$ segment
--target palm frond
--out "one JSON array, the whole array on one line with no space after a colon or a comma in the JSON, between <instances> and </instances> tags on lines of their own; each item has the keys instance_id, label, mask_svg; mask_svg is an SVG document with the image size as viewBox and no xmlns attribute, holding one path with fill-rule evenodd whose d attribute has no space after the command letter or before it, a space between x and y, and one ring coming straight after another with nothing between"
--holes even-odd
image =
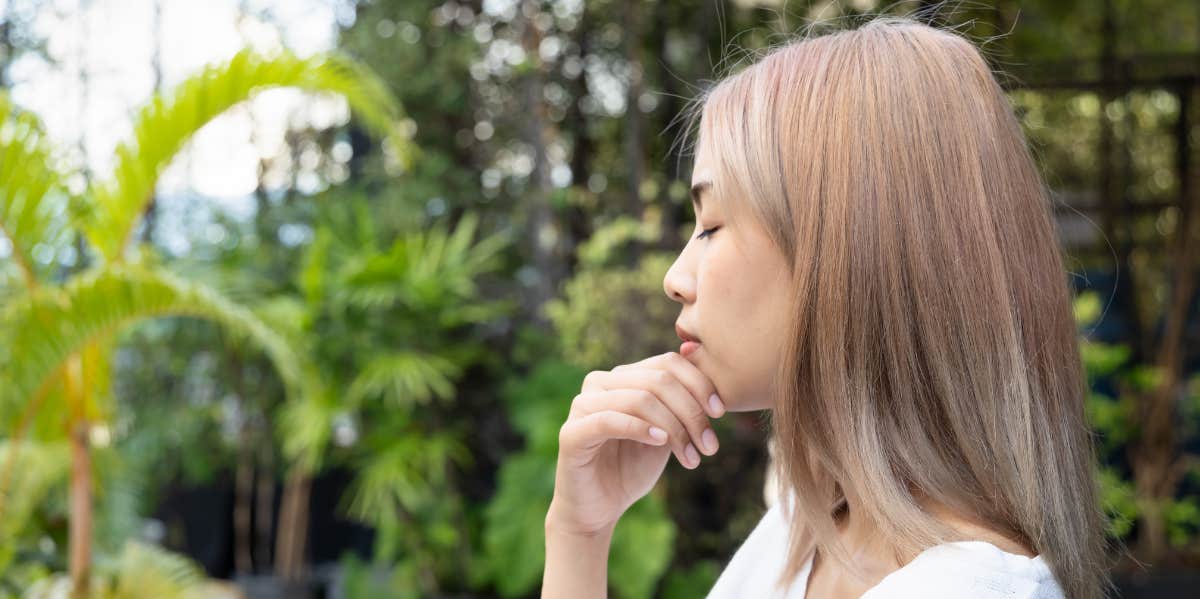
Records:
<instances>
[{"instance_id":1,"label":"palm frond","mask_svg":"<svg viewBox=\"0 0 1200 599\"><path fill-rule=\"evenodd\" d=\"M143 517L147 510L153 508L146 502L150 483L146 471L111 444L91 447L95 486L94 491L93 549L96 553L115 554L121 551L126 541L138 535L143 524Z\"/></svg>"},{"instance_id":2,"label":"palm frond","mask_svg":"<svg viewBox=\"0 0 1200 599\"><path fill-rule=\"evenodd\" d=\"M250 98L263 89L274 87L294 87L305 91L333 93L342 96L367 128L383 136L404 165L418 153L400 125L402 109L383 81L365 66L343 55L332 53L303 59L285 51L271 56L262 56L248 49L238 53L227 63L209 66L168 93L157 95L135 117L133 137L115 149L116 162L112 178L97 185L93 192L94 204L86 231L91 242L108 260L118 260L137 221L150 200L160 174L194 134L207 123L233 106Z\"/></svg>"},{"instance_id":3,"label":"palm frond","mask_svg":"<svg viewBox=\"0 0 1200 599\"><path fill-rule=\"evenodd\" d=\"M453 362L443 357L412 351L399 351L374 357L354 378L347 391L346 401L349 406L358 405L363 399L376 396L382 396L397 406L404 407L428 403L435 396L442 399L451 399L454 395L454 386L451 380L460 374L460 368Z\"/></svg>"},{"instance_id":4,"label":"palm frond","mask_svg":"<svg viewBox=\"0 0 1200 599\"><path fill-rule=\"evenodd\" d=\"M291 395L304 393L315 371L307 367L284 339L246 308L229 301L206 286L181 280L165 270L134 266L110 266L78 275L63 287L41 287L0 310L0 414L5 422L12 422L12 415L27 402L68 357L134 323L145 319L171 315L196 317L215 321L234 335L237 341L245 340L264 350L275 366Z\"/></svg>"},{"instance_id":5,"label":"palm frond","mask_svg":"<svg viewBox=\"0 0 1200 599\"><path fill-rule=\"evenodd\" d=\"M0 440L0 476L5 479L0 485L0 550L0 578L11 564L25 525L30 522L31 516L55 485L66 483L70 465L69 449L66 442L44 442Z\"/></svg>"},{"instance_id":6,"label":"palm frond","mask_svg":"<svg viewBox=\"0 0 1200 599\"><path fill-rule=\"evenodd\" d=\"M203 594L206 577L198 565L186 557L152 545L130 541L125 546L113 572L116 584L111 594L107 594L104 599L146 599L150 598L173 599L199 599Z\"/></svg>"},{"instance_id":7,"label":"palm frond","mask_svg":"<svg viewBox=\"0 0 1200 599\"><path fill-rule=\"evenodd\" d=\"M305 299L314 305L319 304L325 293L327 278L326 274L333 241L333 234L329 228L323 226L316 229L313 241L304 252L297 278L297 283Z\"/></svg>"},{"instance_id":8,"label":"palm frond","mask_svg":"<svg viewBox=\"0 0 1200 599\"><path fill-rule=\"evenodd\" d=\"M36 285L41 268L36 254L38 247L53 248L65 229L67 202L62 174L55 170L52 149L40 120L32 113L19 110L10 102L6 94L0 92L0 232L11 244L11 257L18 267L27 287Z\"/></svg>"},{"instance_id":9,"label":"palm frond","mask_svg":"<svg viewBox=\"0 0 1200 599\"><path fill-rule=\"evenodd\" d=\"M349 261L341 270L338 288L341 299L352 305L366 309L381 308L401 303L417 311L473 303L477 300L476 278L494 267L500 251L510 242L504 234L495 234L471 245L478 217L468 212L457 224L452 233L439 225L423 231L412 232L397 240L387 253L369 252Z\"/></svg>"},{"instance_id":10,"label":"palm frond","mask_svg":"<svg viewBox=\"0 0 1200 599\"><path fill-rule=\"evenodd\" d=\"M344 410L339 401L331 393L319 391L307 393L300 399L286 402L281 407L276 426L276 431L279 437L283 454L299 472L315 472L322 466L325 452L335 420Z\"/></svg>"},{"instance_id":11,"label":"palm frond","mask_svg":"<svg viewBox=\"0 0 1200 599\"><path fill-rule=\"evenodd\" d=\"M342 509L350 516L368 524L378 524L381 518L399 509L414 513L430 501L437 501L446 483L446 474L451 463L462 464L470 460L469 452L453 434L444 433L424 434L410 433L397 438L388 439L386 444L371 450L358 465L359 474L355 479Z\"/></svg>"}]
</instances>

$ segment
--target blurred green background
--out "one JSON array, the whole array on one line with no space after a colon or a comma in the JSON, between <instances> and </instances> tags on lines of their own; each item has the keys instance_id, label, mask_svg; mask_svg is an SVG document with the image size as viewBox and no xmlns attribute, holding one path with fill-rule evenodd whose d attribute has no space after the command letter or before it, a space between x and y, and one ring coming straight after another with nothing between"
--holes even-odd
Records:
<instances>
[{"instance_id":1,"label":"blurred green background","mask_svg":"<svg viewBox=\"0 0 1200 599\"><path fill-rule=\"evenodd\" d=\"M1115 571L1125 597L1186 596L1200 580L1200 312L1196 281L1200 247L1200 3L1177 0L1056 0L996 2L564 1L289 0L0 0L0 597L534 597L542 580L544 518L553 490L558 430L585 374L678 348L672 325L679 308L662 293L662 278L692 228L689 156L681 145L679 111L741 51L781 43L810 22L873 12L922 13L973 38L998 71L1051 189L1074 287L1082 357L1089 374L1088 414L1100 440L1099 473L1112 537L1130 547ZM715 422L723 451L692 472L672 462L659 485L620 520L609 561L610 593L623 599L702 596L765 510L765 414L745 413Z\"/></svg>"}]
</instances>

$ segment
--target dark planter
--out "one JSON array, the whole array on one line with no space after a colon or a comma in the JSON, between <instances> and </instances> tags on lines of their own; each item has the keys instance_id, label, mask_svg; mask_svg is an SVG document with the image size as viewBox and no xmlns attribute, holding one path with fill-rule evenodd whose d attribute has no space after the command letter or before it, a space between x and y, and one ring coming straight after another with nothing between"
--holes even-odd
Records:
<instances>
[{"instance_id":1,"label":"dark planter","mask_svg":"<svg viewBox=\"0 0 1200 599\"><path fill-rule=\"evenodd\" d=\"M1200 590L1200 572L1194 571L1177 571L1175 572L1158 572L1151 574L1121 575L1114 575L1113 578L1119 590L1121 599L1191 599L1197 597Z\"/></svg>"},{"instance_id":2,"label":"dark planter","mask_svg":"<svg viewBox=\"0 0 1200 599\"><path fill-rule=\"evenodd\" d=\"M247 599L318 599L320 595L311 580L289 581L274 575L249 575L239 574L234 577L234 583L244 594Z\"/></svg>"}]
</instances>

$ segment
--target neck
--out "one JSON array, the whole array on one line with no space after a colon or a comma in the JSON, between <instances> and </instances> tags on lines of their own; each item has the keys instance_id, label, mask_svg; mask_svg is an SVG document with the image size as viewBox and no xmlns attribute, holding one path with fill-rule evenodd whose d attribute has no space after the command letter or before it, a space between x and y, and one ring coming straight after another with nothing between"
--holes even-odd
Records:
<instances>
[{"instance_id":1,"label":"neck","mask_svg":"<svg viewBox=\"0 0 1200 599\"><path fill-rule=\"evenodd\" d=\"M864 515L860 499L849 490L845 490L846 505L837 525L843 542L854 558L860 559L869 571L891 571L904 565L897 561L892 548L884 544L876 526ZM1025 541L1014 539L981 524L976 519L962 517L948 507L919 492L914 492L913 496L925 512L969 537L984 540L1007 552L1032 557L1036 554Z\"/></svg>"},{"instance_id":2,"label":"neck","mask_svg":"<svg viewBox=\"0 0 1200 599\"><path fill-rule=\"evenodd\" d=\"M863 567L869 575L881 577L901 567L894 557L892 549L885 543L876 526L867 518L858 498L846 491L846 504L839 513L837 522L840 539L849 552L851 558Z\"/></svg>"}]
</instances>

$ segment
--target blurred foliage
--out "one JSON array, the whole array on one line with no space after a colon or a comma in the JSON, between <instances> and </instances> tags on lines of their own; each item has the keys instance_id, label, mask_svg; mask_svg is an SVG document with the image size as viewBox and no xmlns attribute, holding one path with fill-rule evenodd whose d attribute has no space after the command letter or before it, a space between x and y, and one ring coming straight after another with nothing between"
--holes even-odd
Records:
<instances>
[{"instance_id":1,"label":"blurred foliage","mask_svg":"<svg viewBox=\"0 0 1200 599\"><path fill-rule=\"evenodd\" d=\"M498 319L514 309L511 301L481 298L477 281L496 268L496 259L509 241L500 233L475 241L478 219L468 213L451 230L436 223L425 230L405 232L390 241L377 227L364 196L351 194L328 199L295 278L300 296L274 298L264 304L263 314L310 356L327 388L343 392L284 405L278 421L284 452L315 472L331 461L348 466L355 475L342 504L347 515L376 529L374 558L377 562L407 564L415 571L441 573L434 579L452 580L452 564L467 541L460 530L463 506L449 474L453 466L468 466L472 459L464 444L468 431L453 419L456 395L454 380L488 353L482 340L473 334L474 326ZM413 579L423 593L435 592L427 579Z\"/></svg>"},{"instance_id":2,"label":"blurred foliage","mask_svg":"<svg viewBox=\"0 0 1200 599\"><path fill-rule=\"evenodd\" d=\"M0 311L32 322L8 320L0 332L40 350L0 342L0 372L18 382L0 389L6 425L23 405L15 395L65 373L51 363L64 352L58 334L105 338L81 351L90 389L86 413L98 419L93 435L98 573L128 556L184 572L124 545L170 485L208 482L250 460L269 484L285 473L289 456L307 472L346 467L355 473L340 510L375 530L372 559L342 559L345 596L414 597L469 587L510 597L531 595L542 577L544 512L552 495L558 431L584 373L665 351L678 307L663 296L662 279L680 242L675 234L691 216L672 136L681 104L741 49L762 49L814 18L838 18L881 7L873 2L503 2L478 4L440 0L375 0L345 4L352 18L338 18L338 52L323 59L238 53L223 69L209 68L134 112L133 136L117 147L114 171L78 195L65 183L64 160L36 119L0 96L0 228L12 249L0 252ZM1152 84L1107 98L1093 89L1021 89L1008 94L1048 181L1071 205L1095 203L1097 173L1112 168L1135 209L1075 255L1083 270L1113 270L1107 242L1131 247L1127 264L1139 284L1128 303L1149 331L1160 321L1172 282L1159 245L1179 230L1173 131L1182 107L1173 88ZM196 129L265 84L341 92L359 119L322 130L292 126L279 156L262 156L261 169L286 172L282 189L259 181L252 220L215 211L204 226L169 232L139 229L158 176ZM613 592L622 597L701 595L740 540L735 523L753 523L758 503L726 502L715 529L686 504L693 496L666 482L630 509L617 528L609 569ZM65 392L56 382L22 438L8 438L0 455L0 552L0 597L65 568L67 458L59 448ZM1136 341L1101 343L1087 331L1079 344L1090 384L1086 407L1103 455L1098 475L1112 535L1126 539L1142 510L1124 456L1138 436L1136 395L1162 380ZM1001 70L1043 66L1045 60L1101 55L1104 3L1092 0L950 4L945 9ZM1124 57L1195 51L1200 14L1172 0L1114 1L1114 51ZM1169 542L1182 548L1200 537L1197 497L1185 494L1164 507ZM6 17L0 75L9 57L43 50L31 21ZM1178 406L1180 439L1194 439L1200 425L1200 377L1192 377ZM1080 329L1102 317L1099 298L1085 292L1075 302ZM500 230L522 232L511 248L490 240L472 248L467 238ZM1114 130L1114 163L1099 154L1102 123ZM1064 65L1051 75L1073 77L1096 68L1091 61ZM187 240L183 254L161 253L167 234ZM93 583L131 591L110 568ZM545 276L555 297L546 303L529 300ZM391 135L383 148L370 144L362 128ZM315 174L320 192L301 190L297 180ZM116 261L131 262L116 271L78 273ZM709 489L723 498L746 492L727 485ZM520 448L507 447L506 426L513 428ZM207 200L191 197L187 209L199 212ZM488 301L521 295L523 305ZM125 329L141 313L156 318ZM128 243L144 231L150 245ZM267 9L254 16L274 27ZM1185 479L1200 489L1195 467ZM544 213L551 226L532 230ZM530 324L544 316L552 330ZM49 287L29 294L29 282Z\"/></svg>"},{"instance_id":3,"label":"blurred foliage","mask_svg":"<svg viewBox=\"0 0 1200 599\"><path fill-rule=\"evenodd\" d=\"M1109 516L1109 531L1115 538L1124 539L1130 534L1142 508L1130 475L1121 472L1116 466L1108 465L1139 433L1135 427L1137 406L1135 393L1148 391L1157 387L1161 376L1156 367L1128 363L1131 351L1127 345L1104 343L1085 337L1080 340L1081 358L1087 372L1089 393L1085 403L1088 420L1097 433L1102 462L1097 475L1104 507ZM1186 495L1167 501L1164 507L1168 540L1171 545L1182 548L1200 537L1200 495ZM1200 424L1200 375L1196 375L1186 387L1181 406L1180 431L1193 435ZM1102 313L1100 296L1094 291L1084 291L1073 300L1076 323L1081 327L1092 325ZM1115 397L1095 390L1102 381L1124 391ZM1191 466L1190 474L1200 480L1200 464Z\"/></svg>"},{"instance_id":4,"label":"blurred foliage","mask_svg":"<svg viewBox=\"0 0 1200 599\"><path fill-rule=\"evenodd\" d=\"M211 65L167 93L157 93L135 119L132 139L116 147L116 165L111 175L74 194L66 182L70 173L60 171L39 119L17 109L0 93L0 229L21 278L6 284L4 305L0 307L0 419L9 433L10 447L18 447L23 436L36 441L71 440L70 493L88 507L67 515L89 525L80 539L74 526L67 546L79 559L70 559L72 592L85 597L98 580L87 578L94 533L100 561L139 521L136 477L102 478L121 466L106 462L119 455L108 450L116 411L110 374L117 333L135 323L165 315L205 318L222 325L237 342L263 349L293 396L318 393L301 360L281 338L247 309L201 283L186 280L165 269L153 247L126 248L152 197L159 175L197 130L224 112L267 87L291 86L341 95L374 131L382 133L403 163L408 142L396 123L400 107L370 70L338 54L301 59L285 50L266 57L246 49L225 63ZM0 515L11 498L14 509L28 511L31 497L47 490L53 479L15 482L32 484L12 493L8 475L0 479ZM190 578L169 576L170 585L145 578L131 586L118 585L110 596L128 597L139 588L161 597L188 586ZM151 550L125 560L159 559L164 571L182 572L184 560ZM0 471L11 472L20 452L8 451ZM0 555L0 577L5 577L13 555ZM93 490L104 502L93 522ZM65 267L65 275L51 279L52 267ZM22 532L15 525L0 532L16 537Z\"/></svg>"},{"instance_id":5,"label":"blurred foliage","mask_svg":"<svg viewBox=\"0 0 1200 599\"><path fill-rule=\"evenodd\" d=\"M678 311L676 305L665 299L662 280L676 256L665 253L648 253L640 260L636 268L582 268L565 286L562 297L547 304L545 311L563 338L564 357L577 364L593 369L641 359L634 357L658 354L668 350L671 338L664 332L673 330Z\"/></svg>"},{"instance_id":6,"label":"blurred foliage","mask_svg":"<svg viewBox=\"0 0 1200 599\"><path fill-rule=\"evenodd\" d=\"M119 555L110 560L98 560L95 566L90 595L96 599L206 599L214 596L215 587L209 584L202 570L193 562L182 556L151 545L128 540ZM22 597L26 599L66 599L71 596L69 575L50 575L31 584Z\"/></svg>"},{"instance_id":7,"label":"blurred foliage","mask_svg":"<svg viewBox=\"0 0 1200 599\"><path fill-rule=\"evenodd\" d=\"M0 597L24 588L22 569L28 570L28 564L46 561L29 559L42 553L37 546L45 531L38 526L39 509L44 507L52 491L64 492L70 467L69 448L65 442L3 441L0 445L0 464L5 464L2 476L9 478L4 489L3 503L5 512L0 520L0 575ZM11 570L15 560L25 565ZM46 563L38 563L39 569L45 567ZM19 555L27 557L18 560Z\"/></svg>"},{"instance_id":8,"label":"blurred foliage","mask_svg":"<svg viewBox=\"0 0 1200 599\"><path fill-rule=\"evenodd\" d=\"M722 569L722 563L715 560L705 560L696 563L685 569L672 570L664 580L660 596L664 599L683 599L705 596L715 583Z\"/></svg>"},{"instance_id":9,"label":"blurred foliage","mask_svg":"<svg viewBox=\"0 0 1200 599\"><path fill-rule=\"evenodd\" d=\"M578 393L587 371L568 362L548 359L537 365L527 377L509 380L501 391L513 423L527 442L523 450L509 456L500 467L496 494L487 506L483 561L486 575L476 579L476 583L490 579L504 598L524 596L540 585L545 561L544 529L546 513L553 497L557 458L558 431L567 418L571 398ZM676 533L675 523L668 516L661 488L633 503L614 529L608 568L610 587L616 596L626 599L651 597L671 561Z\"/></svg>"}]
</instances>

